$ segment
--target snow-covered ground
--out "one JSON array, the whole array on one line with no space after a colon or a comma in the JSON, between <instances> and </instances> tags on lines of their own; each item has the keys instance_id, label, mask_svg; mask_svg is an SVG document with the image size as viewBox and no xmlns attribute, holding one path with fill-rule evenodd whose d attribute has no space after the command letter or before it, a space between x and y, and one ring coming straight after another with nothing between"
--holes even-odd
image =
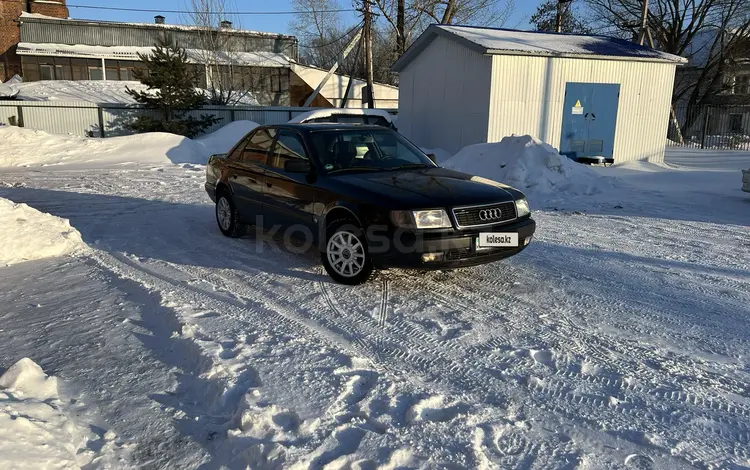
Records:
<instances>
[{"instance_id":1,"label":"snow-covered ground","mask_svg":"<svg viewBox=\"0 0 750 470\"><path fill-rule=\"evenodd\" d=\"M0 169L0 196L70 221L90 249L72 256L24 262L0 269L0 372L27 356L61 383L59 401L81 409L67 415L79 430L88 423L88 440L58 439L60 446L78 445L90 467L205 468L550 468L611 469L742 468L750 465L750 196L740 191L741 168L750 168L749 153L671 152L665 165L637 164L590 170L617 178L611 189L588 195L528 191L539 228L533 244L519 256L491 265L451 272L383 272L370 284L354 288L331 284L314 255L271 249L261 232L236 240L224 238L215 227L213 208L203 190L203 167L174 165L163 148L156 159L117 158L90 143L86 156L104 155L104 163L69 159L56 166Z\"/></svg>"}]
</instances>

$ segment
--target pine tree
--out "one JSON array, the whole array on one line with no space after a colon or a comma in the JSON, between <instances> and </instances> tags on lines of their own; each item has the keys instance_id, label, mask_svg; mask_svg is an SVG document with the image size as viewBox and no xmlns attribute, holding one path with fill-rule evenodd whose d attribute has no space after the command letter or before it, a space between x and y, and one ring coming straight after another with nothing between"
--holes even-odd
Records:
<instances>
[{"instance_id":1,"label":"pine tree","mask_svg":"<svg viewBox=\"0 0 750 470\"><path fill-rule=\"evenodd\" d=\"M558 0L548 0L539 5L536 12L531 16L530 21L537 31L556 32L556 18L558 7ZM562 18L561 27L562 33L591 34L591 29L585 23L576 17L576 12L573 10L572 5L563 5L564 8Z\"/></svg>"},{"instance_id":2,"label":"pine tree","mask_svg":"<svg viewBox=\"0 0 750 470\"><path fill-rule=\"evenodd\" d=\"M197 119L187 113L207 104L207 97L195 88L196 74L191 69L185 49L175 44L170 37L163 37L155 46L151 54L138 54L139 60L146 64L146 69L137 69L134 74L135 78L148 87L146 91L137 91L127 88L127 93L140 103L159 111L159 118L148 116L139 116L127 126L135 132L168 132L189 137L195 137L221 120L212 115L202 115Z\"/></svg>"}]
</instances>

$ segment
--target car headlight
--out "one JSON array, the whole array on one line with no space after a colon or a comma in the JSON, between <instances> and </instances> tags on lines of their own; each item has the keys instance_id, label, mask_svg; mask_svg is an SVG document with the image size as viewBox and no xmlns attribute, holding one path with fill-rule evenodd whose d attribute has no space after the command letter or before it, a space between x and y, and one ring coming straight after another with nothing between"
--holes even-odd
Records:
<instances>
[{"instance_id":1,"label":"car headlight","mask_svg":"<svg viewBox=\"0 0 750 470\"><path fill-rule=\"evenodd\" d=\"M529 205L527 199L523 198L522 199L516 200L515 203L516 207L517 215L519 218L530 214L530 210Z\"/></svg>"},{"instance_id":2,"label":"car headlight","mask_svg":"<svg viewBox=\"0 0 750 470\"><path fill-rule=\"evenodd\" d=\"M453 227L446 211L442 209L434 209L432 210L404 211L395 211L391 212L391 219L396 226L404 228L428 229L449 228Z\"/></svg>"}]
</instances>

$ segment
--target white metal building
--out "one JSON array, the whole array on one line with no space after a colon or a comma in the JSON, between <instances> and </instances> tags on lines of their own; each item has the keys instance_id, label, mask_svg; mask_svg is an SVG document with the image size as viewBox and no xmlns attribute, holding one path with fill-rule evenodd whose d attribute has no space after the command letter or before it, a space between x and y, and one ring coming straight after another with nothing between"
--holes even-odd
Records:
<instances>
[{"instance_id":1,"label":"white metal building","mask_svg":"<svg viewBox=\"0 0 750 470\"><path fill-rule=\"evenodd\" d=\"M663 160L676 66L687 61L683 58L651 49L623 40L605 37L532 32L450 25L431 25L392 67L399 75L399 130L421 147L441 148L454 153L469 144L500 141L504 136L530 134L547 142L573 158L622 162L637 160Z\"/></svg>"}]
</instances>

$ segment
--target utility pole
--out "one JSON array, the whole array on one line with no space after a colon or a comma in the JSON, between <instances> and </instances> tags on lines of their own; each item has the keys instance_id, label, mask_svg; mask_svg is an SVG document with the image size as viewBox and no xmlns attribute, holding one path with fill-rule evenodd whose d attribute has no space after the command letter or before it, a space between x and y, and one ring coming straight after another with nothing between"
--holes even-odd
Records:
<instances>
[{"instance_id":1,"label":"utility pole","mask_svg":"<svg viewBox=\"0 0 750 470\"><path fill-rule=\"evenodd\" d=\"M648 40L649 46L653 49L655 49L655 45L648 23L648 19L649 9L648 0L642 0L642 7L640 28L637 40L640 45L645 45L646 40ZM684 142L684 137L681 130L674 106L674 103L670 107L670 119L677 135L678 143L683 144Z\"/></svg>"},{"instance_id":2,"label":"utility pole","mask_svg":"<svg viewBox=\"0 0 750 470\"><path fill-rule=\"evenodd\" d=\"M307 107L311 105L314 100L331 77L336 71L341 63L350 53L355 46L361 39L363 31L359 30L345 47L343 51L340 54L336 61L327 74L306 101L303 105L303 107ZM350 76L350 85L352 80ZM344 96L344 101L347 99ZM347 94L349 89L347 88ZM357 55L359 52L358 48Z\"/></svg>"},{"instance_id":3,"label":"utility pole","mask_svg":"<svg viewBox=\"0 0 750 470\"><path fill-rule=\"evenodd\" d=\"M400 58L404 53L406 48L405 25L405 0L398 0L397 7L397 54Z\"/></svg>"},{"instance_id":4,"label":"utility pole","mask_svg":"<svg viewBox=\"0 0 750 470\"><path fill-rule=\"evenodd\" d=\"M373 75L373 62L372 39L372 23L371 0L363 0L364 14L365 53L366 78L368 91L367 102L368 100L368 108L375 108L374 104Z\"/></svg>"},{"instance_id":5,"label":"utility pole","mask_svg":"<svg viewBox=\"0 0 750 470\"><path fill-rule=\"evenodd\" d=\"M642 10L640 32L639 31L638 41L640 45L644 45L647 38L651 47L654 48L653 38L650 32L648 25L648 15L649 11L648 0L643 0Z\"/></svg>"}]
</instances>

